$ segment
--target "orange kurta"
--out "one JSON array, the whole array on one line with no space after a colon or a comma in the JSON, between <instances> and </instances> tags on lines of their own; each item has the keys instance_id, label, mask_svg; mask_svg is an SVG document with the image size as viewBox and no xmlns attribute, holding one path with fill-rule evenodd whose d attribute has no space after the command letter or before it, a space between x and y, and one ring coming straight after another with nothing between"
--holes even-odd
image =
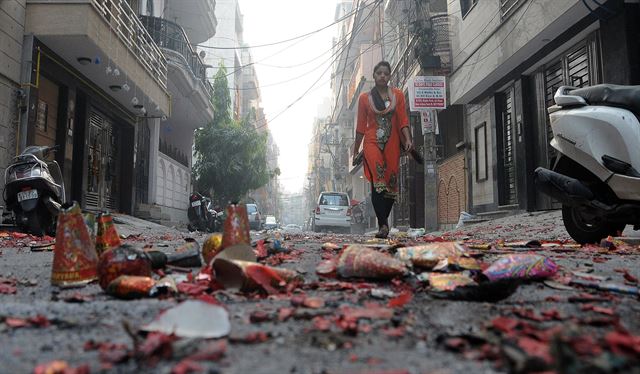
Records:
<instances>
[{"instance_id":1,"label":"orange kurta","mask_svg":"<svg viewBox=\"0 0 640 374\"><path fill-rule=\"evenodd\" d=\"M372 182L373 186L378 193L384 192L387 197L394 198L398 191L398 179L399 161L401 149L401 129L409 126L405 105L404 93L393 87L393 93L396 99L396 106L391 119L391 132L384 148L380 149L376 134L379 126L376 118L376 114L369 103L369 92L362 93L359 97L356 132L364 135L363 145L364 153L364 173L368 180Z\"/></svg>"}]
</instances>

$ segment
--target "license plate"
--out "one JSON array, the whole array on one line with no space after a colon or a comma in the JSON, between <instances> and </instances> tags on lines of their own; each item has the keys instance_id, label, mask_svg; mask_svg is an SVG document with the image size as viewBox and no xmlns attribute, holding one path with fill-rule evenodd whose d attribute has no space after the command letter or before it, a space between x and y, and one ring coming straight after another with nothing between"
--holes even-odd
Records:
<instances>
[{"instance_id":1,"label":"license plate","mask_svg":"<svg viewBox=\"0 0 640 374\"><path fill-rule=\"evenodd\" d=\"M17 198L18 202L21 202L27 200L33 199L37 199L38 198L38 194L37 190L33 189L31 190L23 191L17 193Z\"/></svg>"},{"instance_id":2,"label":"license plate","mask_svg":"<svg viewBox=\"0 0 640 374\"><path fill-rule=\"evenodd\" d=\"M199 200L195 201L194 200L191 204L192 207L196 207L201 206L201 201Z\"/></svg>"}]
</instances>

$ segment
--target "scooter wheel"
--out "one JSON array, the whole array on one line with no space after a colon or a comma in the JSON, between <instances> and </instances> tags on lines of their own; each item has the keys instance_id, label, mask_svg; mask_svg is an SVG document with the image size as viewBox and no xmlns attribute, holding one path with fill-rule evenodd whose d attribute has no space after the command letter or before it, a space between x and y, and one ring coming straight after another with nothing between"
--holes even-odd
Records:
<instances>
[{"instance_id":1,"label":"scooter wheel","mask_svg":"<svg viewBox=\"0 0 640 374\"><path fill-rule=\"evenodd\" d=\"M562 217L565 228L570 236L578 243L583 244L599 243L604 238L610 235L616 235L623 230L626 225L621 223L616 223L608 222L600 217L589 219L585 218L583 213L577 208L572 206L562 205Z\"/></svg>"}]
</instances>

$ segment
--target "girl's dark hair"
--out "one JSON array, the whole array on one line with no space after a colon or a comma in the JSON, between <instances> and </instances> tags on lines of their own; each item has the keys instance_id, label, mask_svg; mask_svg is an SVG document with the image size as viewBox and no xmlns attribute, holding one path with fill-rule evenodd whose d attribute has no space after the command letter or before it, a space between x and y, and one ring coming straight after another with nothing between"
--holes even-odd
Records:
<instances>
[{"instance_id":1,"label":"girl's dark hair","mask_svg":"<svg viewBox=\"0 0 640 374\"><path fill-rule=\"evenodd\" d=\"M374 74L380 67L386 67L390 70L388 71L391 72L391 66L389 62L385 61L379 61L375 66L373 70Z\"/></svg>"}]
</instances>

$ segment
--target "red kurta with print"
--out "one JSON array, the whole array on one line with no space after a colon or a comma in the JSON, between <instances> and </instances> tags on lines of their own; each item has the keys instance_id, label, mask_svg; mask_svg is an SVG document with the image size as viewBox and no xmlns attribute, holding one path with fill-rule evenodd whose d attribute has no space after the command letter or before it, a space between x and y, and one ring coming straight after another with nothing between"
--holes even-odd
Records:
<instances>
[{"instance_id":1,"label":"red kurta with print","mask_svg":"<svg viewBox=\"0 0 640 374\"><path fill-rule=\"evenodd\" d=\"M368 92L363 93L359 96L356 132L364 135L364 173L368 180L372 182L375 189L379 193L384 192L389 197L395 197L398 191L398 179L399 161L401 149L401 129L408 126L408 119L405 107L404 94L399 89L393 88L392 90L396 103L395 109L390 117L391 127L386 142L383 146L379 141L380 137L376 134L381 131L381 120L372 107Z\"/></svg>"}]
</instances>

